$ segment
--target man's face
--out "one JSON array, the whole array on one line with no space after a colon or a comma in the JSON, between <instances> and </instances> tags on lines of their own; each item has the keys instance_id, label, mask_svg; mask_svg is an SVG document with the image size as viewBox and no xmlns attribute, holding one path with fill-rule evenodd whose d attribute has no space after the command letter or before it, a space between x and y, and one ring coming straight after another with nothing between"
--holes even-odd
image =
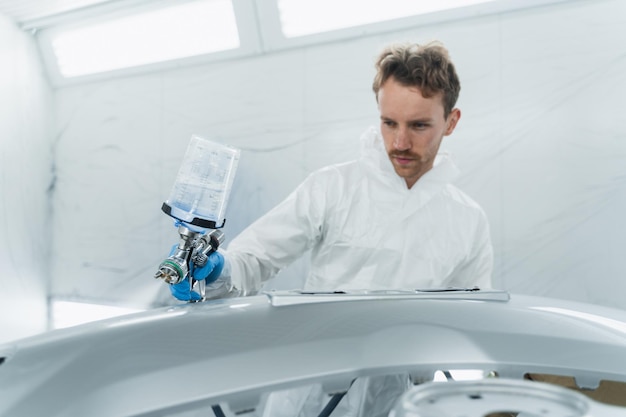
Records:
<instances>
[{"instance_id":1,"label":"man's face","mask_svg":"<svg viewBox=\"0 0 626 417\"><path fill-rule=\"evenodd\" d=\"M444 115L443 96L439 94L430 98L424 98L417 87L408 87L400 84L392 77L381 86L378 92L378 103L381 120L381 130L387 152L397 174L405 179L408 189L412 187L422 175L432 168L435 157L439 149L443 137L452 133L460 117L459 109L453 109L446 119Z\"/></svg>"}]
</instances>

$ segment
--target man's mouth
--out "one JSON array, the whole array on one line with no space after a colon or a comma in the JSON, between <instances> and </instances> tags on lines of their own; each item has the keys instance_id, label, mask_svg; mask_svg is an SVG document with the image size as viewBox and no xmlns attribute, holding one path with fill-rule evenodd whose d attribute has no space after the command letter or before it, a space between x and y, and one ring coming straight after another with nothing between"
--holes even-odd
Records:
<instances>
[{"instance_id":1,"label":"man's mouth","mask_svg":"<svg viewBox=\"0 0 626 417\"><path fill-rule=\"evenodd\" d=\"M411 157L407 155L393 155L392 153L391 157L399 164L402 165L406 165L414 161L414 158Z\"/></svg>"}]
</instances>

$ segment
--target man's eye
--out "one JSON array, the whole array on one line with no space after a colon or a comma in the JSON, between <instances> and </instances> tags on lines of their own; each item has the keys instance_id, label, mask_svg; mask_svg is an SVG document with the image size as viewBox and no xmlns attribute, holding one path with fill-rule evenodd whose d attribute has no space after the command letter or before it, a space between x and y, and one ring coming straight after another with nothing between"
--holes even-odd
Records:
<instances>
[{"instance_id":1,"label":"man's eye","mask_svg":"<svg viewBox=\"0 0 626 417\"><path fill-rule=\"evenodd\" d=\"M426 129L425 128L429 126L425 123L415 123L411 126L415 129L418 130Z\"/></svg>"},{"instance_id":2,"label":"man's eye","mask_svg":"<svg viewBox=\"0 0 626 417\"><path fill-rule=\"evenodd\" d=\"M383 121L383 122L386 126L393 127L395 126L395 122L386 120L387 121Z\"/></svg>"}]
</instances>

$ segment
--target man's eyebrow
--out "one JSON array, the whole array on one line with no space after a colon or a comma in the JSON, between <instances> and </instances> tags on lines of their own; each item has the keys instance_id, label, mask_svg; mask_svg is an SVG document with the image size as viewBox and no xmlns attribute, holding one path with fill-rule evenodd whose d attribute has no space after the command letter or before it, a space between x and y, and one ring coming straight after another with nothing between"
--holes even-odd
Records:
<instances>
[{"instance_id":1,"label":"man's eyebrow","mask_svg":"<svg viewBox=\"0 0 626 417\"><path fill-rule=\"evenodd\" d=\"M429 117L422 117L424 118L420 118L412 119L407 122L408 124L423 123L429 123L433 121L433 118ZM394 121L396 120L391 117L382 115L380 117L381 120Z\"/></svg>"},{"instance_id":2,"label":"man's eyebrow","mask_svg":"<svg viewBox=\"0 0 626 417\"><path fill-rule=\"evenodd\" d=\"M433 118L427 117L423 118L420 118L408 121L408 124L423 123L429 123L433 121Z\"/></svg>"}]
</instances>

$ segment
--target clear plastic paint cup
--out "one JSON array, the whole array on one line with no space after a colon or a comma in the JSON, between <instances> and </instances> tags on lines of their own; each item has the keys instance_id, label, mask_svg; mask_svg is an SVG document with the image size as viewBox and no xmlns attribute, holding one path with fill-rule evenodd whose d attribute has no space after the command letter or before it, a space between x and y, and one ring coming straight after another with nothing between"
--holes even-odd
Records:
<instances>
[{"instance_id":1,"label":"clear plastic paint cup","mask_svg":"<svg viewBox=\"0 0 626 417\"><path fill-rule=\"evenodd\" d=\"M192 136L169 197L163 205L162 210L172 217L194 226L215 229L223 226L225 213L240 155L239 149L202 138L196 135Z\"/></svg>"}]
</instances>

